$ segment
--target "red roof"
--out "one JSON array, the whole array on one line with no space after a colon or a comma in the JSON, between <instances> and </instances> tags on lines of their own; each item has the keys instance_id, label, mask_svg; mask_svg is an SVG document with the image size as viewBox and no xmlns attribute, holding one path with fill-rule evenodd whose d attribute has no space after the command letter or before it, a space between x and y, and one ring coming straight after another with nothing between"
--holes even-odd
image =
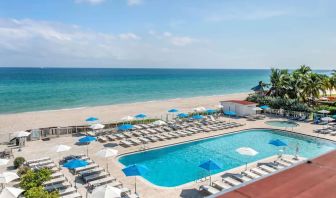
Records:
<instances>
[{"instance_id":1,"label":"red roof","mask_svg":"<svg viewBox=\"0 0 336 198\"><path fill-rule=\"evenodd\" d=\"M288 198L313 198L317 197L322 198L332 198L336 197L336 186L335 188L336 180L336 150L313 160L310 164L306 163L290 169L253 183L220 196L216 198L271 198L275 197Z\"/></svg>"},{"instance_id":2,"label":"red roof","mask_svg":"<svg viewBox=\"0 0 336 198\"><path fill-rule=\"evenodd\" d=\"M239 104L243 105L247 105L258 104L256 103L244 100L228 100L226 101L222 101L225 102L230 102Z\"/></svg>"}]
</instances>

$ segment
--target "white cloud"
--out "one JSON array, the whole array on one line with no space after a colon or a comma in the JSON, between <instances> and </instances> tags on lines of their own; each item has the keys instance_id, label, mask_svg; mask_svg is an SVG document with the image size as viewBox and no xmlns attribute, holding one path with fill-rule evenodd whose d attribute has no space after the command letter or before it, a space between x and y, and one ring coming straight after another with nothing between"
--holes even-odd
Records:
<instances>
[{"instance_id":1,"label":"white cloud","mask_svg":"<svg viewBox=\"0 0 336 198\"><path fill-rule=\"evenodd\" d=\"M193 43L193 39L189 37L184 36L180 37L178 36L173 37L171 39L171 43L176 46L185 46Z\"/></svg>"},{"instance_id":2,"label":"white cloud","mask_svg":"<svg viewBox=\"0 0 336 198\"><path fill-rule=\"evenodd\" d=\"M135 34L133 33L122 33L124 34L119 34L119 38L123 40L140 40L141 38Z\"/></svg>"},{"instance_id":3,"label":"white cloud","mask_svg":"<svg viewBox=\"0 0 336 198\"><path fill-rule=\"evenodd\" d=\"M94 5L100 4L106 1L104 0L75 0L76 3L88 3Z\"/></svg>"},{"instance_id":4,"label":"white cloud","mask_svg":"<svg viewBox=\"0 0 336 198\"><path fill-rule=\"evenodd\" d=\"M132 6L139 5L143 3L143 0L127 0L127 4L130 6Z\"/></svg>"}]
</instances>

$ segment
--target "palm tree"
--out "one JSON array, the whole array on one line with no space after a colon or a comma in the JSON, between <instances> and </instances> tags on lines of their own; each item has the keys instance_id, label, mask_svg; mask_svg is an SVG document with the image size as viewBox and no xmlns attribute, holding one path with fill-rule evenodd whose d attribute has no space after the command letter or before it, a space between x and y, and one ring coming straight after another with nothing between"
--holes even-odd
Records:
<instances>
[{"instance_id":1,"label":"palm tree","mask_svg":"<svg viewBox=\"0 0 336 198\"><path fill-rule=\"evenodd\" d=\"M284 70L272 68L271 71L270 80L271 84L270 93L275 96L279 96L283 94L285 89L286 91L288 88L288 81L289 75L288 70Z\"/></svg>"}]
</instances>

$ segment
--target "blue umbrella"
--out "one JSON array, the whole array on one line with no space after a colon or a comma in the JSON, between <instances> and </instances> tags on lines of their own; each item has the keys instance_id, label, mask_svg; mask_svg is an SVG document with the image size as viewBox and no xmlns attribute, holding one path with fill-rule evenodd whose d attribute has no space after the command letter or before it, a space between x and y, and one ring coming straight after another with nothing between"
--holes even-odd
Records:
<instances>
[{"instance_id":1,"label":"blue umbrella","mask_svg":"<svg viewBox=\"0 0 336 198\"><path fill-rule=\"evenodd\" d=\"M286 146L288 145L284 142L278 139L273 140L269 141L269 144L271 144L275 146L279 146L277 147L282 146Z\"/></svg>"},{"instance_id":2,"label":"blue umbrella","mask_svg":"<svg viewBox=\"0 0 336 198\"><path fill-rule=\"evenodd\" d=\"M178 112L178 109L172 109L168 110L168 112L173 113Z\"/></svg>"},{"instance_id":3,"label":"blue umbrella","mask_svg":"<svg viewBox=\"0 0 336 198\"><path fill-rule=\"evenodd\" d=\"M234 116L236 115L236 112L232 111L224 111L224 113L225 115Z\"/></svg>"},{"instance_id":4,"label":"blue umbrella","mask_svg":"<svg viewBox=\"0 0 336 198\"><path fill-rule=\"evenodd\" d=\"M63 167L65 167L69 169L73 169L86 166L88 165L88 162L83 160L77 159L72 159L74 160L70 160L63 165Z\"/></svg>"},{"instance_id":5,"label":"blue umbrella","mask_svg":"<svg viewBox=\"0 0 336 198\"><path fill-rule=\"evenodd\" d=\"M271 108L269 106L265 105L261 106L260 107L260 108L265 110Z\"/></svg>"},{"instance_id":6,"label":"blue umbrella","mask_svg":"<svg viewBox=\"0 0 336 198\"><path fill-rule=\"evenodd\" d=\"M148 116L144 114L138 114L134 116L135 118L142 119Z\"/></svg>"},{"instance_id":7,"label":"blue umbrella","mask_svg":"<svg viewBox=\"0 0 336 198\"><path fill-rule=\"evenodd\" d=\"M79 139L79 142L82 143L89 143L93 141L96 141L98 139L96 137L90 136L86 136L84 137Z\"/></svg>"},{"instance_id":8,"label":"blue umbrella","mask_svg":"<svg viewBox=\"0 0 336 198\"><path fill-rule=\"evenodd\" d=\"M133 129L133 125L129 124L122 124L124 125L120 125L118 128L118 130L124 131L128 130Z\"/></svg>"},{"instance_id":9,"label":"blue umbrella","mask_svg":"<svg viewBox=\"0 0 336 198\"><path fill-rule=\"evenodd\" d=\"M198 120L205 118L201 115L195 115L191 118Z\"/></svg>"},{"instance_id":10,"label":"blue umbrella","mask_svg":"<svg viewBox=\"0 0 336 198\"><path fill-rule=\"evenodd\" d=\"M205 111L207 112L205 113L211 114L216 113L216 110L210 109L209 109Z\"/></svg>"},{"instance_id":11,"label":"blue umbrella","mask_svg":"<svg viewBox=\"0 0 336 198\"><path fill-rule=\"evenodd\" d=\"M199 165L199 167L200 167L208 171L209 171L210 181L210 186L211 184L211 172L212 170L216 170L221 169L221 166L216 162L210 159L210 160L207 161Z\"/></svg>"},{"instance_id":12,"label":"blue umbrella","mask_svg":"<svg viewBox=\"0 0 336 198\"><path fill-rule=\"evenodd\" d=\"M135 194L136 192L136 176L141 176L147 173L149 170L146 166L142 165L138 165L134 164L134 165L127 166L126 168L122 169L122 170L126 176L135 176Z\"/></svg>"},{"instance_id":13,"label":"blue umbrella","mask_svg":"<svg viewBox=\"0 0 336 198\"><path fill-rule=\"evenodd\" d=\"M88 122L91 122L96 121L99 119L95 117L89 117L85 120Z\"/></svg>"},{"instance_id":14,"label":"blue umbrella","mask_svg":"<svg viewBox=\"0 0 336 198\"><path fill-rule=\"evenodd\" d=\"M183 113L179 113L181 114L176 115L181 118L185 118L189 117L189 114Z\"/></svg>"}]
</instances>

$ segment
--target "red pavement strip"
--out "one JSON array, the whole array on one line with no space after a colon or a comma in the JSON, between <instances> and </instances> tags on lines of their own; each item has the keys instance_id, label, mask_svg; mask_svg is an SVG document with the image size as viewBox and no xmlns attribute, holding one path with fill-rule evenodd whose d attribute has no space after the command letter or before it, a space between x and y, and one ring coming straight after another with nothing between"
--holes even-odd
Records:
<instances>
[{"instance_id":1,"label":"red pavement strip","mask_svg":"<svg viewBox=\"0 0 336 198\"><path fill-rule=\"evenodd\" d=\"M336 198L336 150L313 160L312 163L306 163L274 175L238 189L217 197L220 198Z\"/></svg>"}]
</instances>

